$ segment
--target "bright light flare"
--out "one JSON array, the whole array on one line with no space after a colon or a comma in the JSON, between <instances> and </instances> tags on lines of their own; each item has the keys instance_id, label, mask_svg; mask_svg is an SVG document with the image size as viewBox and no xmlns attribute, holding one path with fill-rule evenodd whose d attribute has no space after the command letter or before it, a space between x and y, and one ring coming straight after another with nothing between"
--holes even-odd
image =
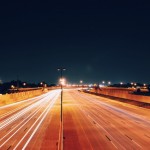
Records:
<instances>
[{"instance_id":1,"label":"bright light flare","mask_svg":"<svg viewBox=\"0 0 150 150\"><path fill-rule=\"evenodd\" d=\"M63 78L62 78L59 80L61 85L66 85L66 80Z\"/></svg>"}]
</instances>

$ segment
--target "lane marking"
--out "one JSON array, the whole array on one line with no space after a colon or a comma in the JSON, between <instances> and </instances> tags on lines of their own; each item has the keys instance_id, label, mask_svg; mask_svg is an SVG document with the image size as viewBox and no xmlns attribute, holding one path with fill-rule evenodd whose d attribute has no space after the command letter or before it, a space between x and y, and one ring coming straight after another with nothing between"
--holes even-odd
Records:
<instances>
[{"instance_id":1,"label":"lane marking","mask_svg":"<svg viewBox=\"0 0 150 150\"><path fill-rule=\"evenodd\" d=\"M124 135L131 140L134 140L128 136L128 135Z\"/></svg>"},{"instance_id":2,"label":"lane marking","mask_svg":"<svg viewBox=\"0 0 150 150\"><path fill-rule=\"evenodd\" d=\"M28 130L26 129L28 128L24 129L24 131Z\"/></svg>"},{"instance_id":3,"label":"lane marking","mask_svg":"<svg viewBox=\"0 0 150 150\"><path fill-rule=\"evenodd\" d=\"M116 149L118 149L116 145L111 141L111 142Z\"/></svg>"},{"instance_id":4,"label":"lane marking","mask_svg":"<svg viewBox=\"0 0 150 150\"><path fill-rule=\"evenodd\" d=\"M6 149L8 150L12 147L10 146Z\"/></svg>"},{"instance_id":5,"label":"lane marking","mask_svg":"<svg viewBox=\"0 0 150 150\"><path fill-rule=\"evenodd\" d=\"M138 143L133 140L132 140L134 143L142 149L142 146L138 144Z\"/></svg>"},{"instance_id":6,"label":"lane marking","mask_svg":"<svg viewBox=\"0 0 150 150\"><path fill-rule=\"evenodd\" d=\"M111 141L111 139L106 135L105 135L108 140Z\"/></svg>"},{"instance_id":7,"label":"lane marking","mask_svg":"<svg viewBox=\"0 0 150 150\"><path fill-rule=\"evenodd\" d=\"M95 120L94 122L93 120L93 124L96 124Z\"/></svg>"}]
</instances>

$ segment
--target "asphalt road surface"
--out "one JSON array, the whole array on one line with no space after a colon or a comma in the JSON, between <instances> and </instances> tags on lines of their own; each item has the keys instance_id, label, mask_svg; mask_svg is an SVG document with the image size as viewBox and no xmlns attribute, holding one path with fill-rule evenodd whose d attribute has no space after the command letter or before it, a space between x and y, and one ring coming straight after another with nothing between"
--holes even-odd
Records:
<instances>
[{"instance_id":1,"label":"asphalt road surface","mask_svg":"<svg viewBox=\"0 0 150 150\"><path fill-rule=\"evenodd\" d=\"M0 107L0 150L4 150L17 149L19 150L24 149L47 149L51 148L52 149L56 148L58 140L59 134L59 124L60 126L59 118L59 114L60 110L59 108L58 97L60 94L60 90L56 90L47 93L43 95L13 104Z\"/></svg>"},{"instance_id":2,"label":"asphalt road surface","mask_svg":"<svg viewBox=\"0 0 150 150\"><path fill-rule=\"evenodd\" d=\"M86 94L82 92L78 92L77 90L64 90L63 99L63 146L64 150L102 150L100 149L109 150L117 149L124 150L141 150L139 149L150 150L150 114L148 109L142 108L128 104L89 94ZM60 142L60 90L55 90L40 96L10 105L0 107L0 149L4 150L19 149L47 149L54 150L58 149Z\"/></svg>"},{"instance_id":3,"label":"asphalt road surface","mask_svg":"<svg viewBox=\"0 0 150 150\"><path fill-rule=\"evenodd\" d=\"M71 91L65 93L64 108L64 149L91 149L98 150L103 149L107 150L118 149L122 150L126 149L127 150L132 149L136 150L139 149L150 150L150 117L149 110L135 106L115 101L93 95L81 93L79 92Z\"/></svg>"}]
</instances>

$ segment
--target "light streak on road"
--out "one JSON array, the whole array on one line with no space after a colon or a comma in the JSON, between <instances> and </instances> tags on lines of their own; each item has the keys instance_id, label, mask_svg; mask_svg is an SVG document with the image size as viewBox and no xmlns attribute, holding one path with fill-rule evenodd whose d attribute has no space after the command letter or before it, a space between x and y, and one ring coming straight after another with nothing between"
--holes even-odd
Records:
<instances>
[{"instance_id":1,"label":"light streak on road","mask_svg":"<svg viewBox=\"0 0 150 150\"><path fill-rule=\"evenodd\" d=\"M4 110L6 109L10 110L9 111L5 113L1 113L0 116L0 121L5 117L9 116L9 115L14 113L22 109L23 108L24 108L31 105L31 104L36 102L39 101L40 98L41 100L45 97L48 96L49 93L47 93L33 98L29 98L29 99L17 102L14 102L14 103L3 106L0 107L0 112L4 111L5 112ZM14 106L18 106L17 105L19 106L15 109L13 109ZM21 107L20 105L21 103Z\"/></svg>"},{"instance_id":2,"label":"light streak on road","mask_svg":"<svg viewBox=\"0 0 150 150\"><path fill-rule=\"evenodd\" d=\"M19 145L19 150L21 146L21 149L25 149L25 148L30 142L34 135L38 130L49 112L51 111L51 109L58 98L58 97L60 94L60 90L55 90L45 94L44 94L35 98L29 99L25 101L15 103L4 107L0 107L0 111L4 109L13 107L14 109L1 115L0 132L2 133L0 136L0 149L6 148L8 144L7 143L11 140L13 144L10 146L15 148L12 149L16 149ZM24 132L23 134L16 143L13 140L17 135L21 133L22 135L22 128L24 131L25 126L27 126L25 130L27 129L27 132ZM26 136L28 136L30 137L26 139ZM32 126L28 127L28 125L29 124ZM20 104L22 105L23 103L23 106L20 106ZM12 116L11 114L12 112ZM9 130L10 128L10 132Z\"/></svg>"},{"instance_id":3,"label":"light streak on road","mask_svg":"<svg viewBox=\"0 0 150 150\"><path fill-rule=\"evenodd\" d=\"M27 102L35 100L38 100L47 96L49 93L47 93L33 98L30 98L26 100L12 103L13 104L3 105L5 106L0 106L0 110L8 108L13 106Z\"/></svg>"},{"instance_id":4,"label":"light streak on road","mask_svg":"<svg viewBox=\"0 0 150 150\"><path fill-rule=\"evenodd\" d=\"M16 149L19 145L25 138L30 131L32 130L35 125L36 125L36 126L31 135L29 139L28 137L28 141L27 141L22 149L25 149L28 144L34 135L35 133L38 129L41 124L50 110L55 102L56 98L55 99L54 98L50 104L49 104L38 118L26 133L18 143L14 149ZM40 121L37 126L36 124L40 119Z\"/></svg>"},{"instance_id":5,"label":"light streak on road","mask_svg":"<svg viewBox=\"0 0 150 150\"><path fill-rule=\"evenodd\" d=\"M65 150L88 149L92 150L97 149L103 149L112 150L119 149L123 150L134 149L140 149L149 150L150 140L150 116L145 109L142 109L139 107L128 105L115 101L111 102L108 98L104 98L87 94L73 90L64 90L63 107L63 129L64 133L63 135L64 139L63 139ZM59 139L60 133L59 134L60 124L60 99L57 98L60 96L60 90L55 90L48 93L38 97L3 107L0 107L1 118L0 119L0 149L14 149L18 150L23 149L58 149L60 143Z\"/></svg>"}]
</instances>

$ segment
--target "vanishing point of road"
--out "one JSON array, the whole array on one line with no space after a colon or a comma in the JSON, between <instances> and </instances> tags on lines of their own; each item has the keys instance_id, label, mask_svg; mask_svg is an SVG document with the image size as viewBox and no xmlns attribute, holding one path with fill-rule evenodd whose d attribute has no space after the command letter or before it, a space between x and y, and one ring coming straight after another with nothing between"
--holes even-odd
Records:
<instances>
[{"instance_id":1,"label":"vanishing point of road","mask_svg":"<svg viewBox=\"0 0 150 150\"><path fill-rule=\"evenodd\" d=\"M144 149L145 150L149 150L150 140L150 118L149 109L142 108L132 105L89 94L84 93L74 89L65 89L63 95L63 149L66 150L102 150L100 149L109 150L118 149L123 150L127 150L131 149L136 150ZM54 90L40 96L15 103L8 105L0 107L0 150L9 150L14 149L18 150L22 149L45 150L43 149L57 150L61 142L60 137L60 90Z\"/></svg>"}]
</instances>

